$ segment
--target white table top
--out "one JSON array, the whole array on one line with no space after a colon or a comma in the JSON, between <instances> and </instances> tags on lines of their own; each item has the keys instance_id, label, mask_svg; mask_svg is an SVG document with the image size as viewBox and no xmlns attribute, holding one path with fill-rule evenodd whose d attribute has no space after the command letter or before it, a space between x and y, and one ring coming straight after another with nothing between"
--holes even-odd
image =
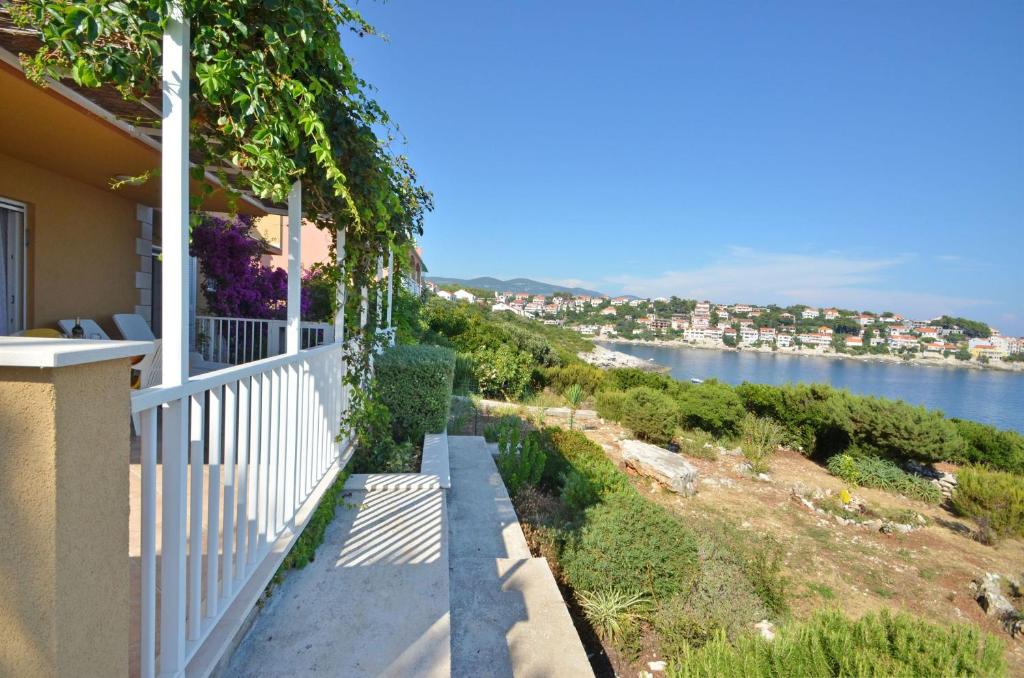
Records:
<instances>
[{"instance_id":1,"label":"white table top","mask_svg":"<svg viewBox=\"0 0 1024 678\"><path fill-rule=\"evenodd\" d=\"M146 341L95 340L0 336L0 367L36 367L47 368L62 367L146 355L154 349L154 343Z\"/></svg>"}]
</instances>

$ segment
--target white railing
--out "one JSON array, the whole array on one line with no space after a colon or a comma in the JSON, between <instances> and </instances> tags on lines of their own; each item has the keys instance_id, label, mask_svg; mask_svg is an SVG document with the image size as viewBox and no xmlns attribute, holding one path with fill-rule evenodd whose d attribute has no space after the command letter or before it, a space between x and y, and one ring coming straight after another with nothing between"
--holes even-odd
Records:
<instances>
[{"instance_id":1,"label":"white railing","mask_svg":"<svg viewBox=\"0 0 1024 678\"><path fill-rule=\"evenodd\" d=\"M141 416L141 510L131 517L140 530L141 548L139 671L142 676L180 675L202 648L204 654L219 654L230 640L218 623L244 619L343 463L347 447L337 441L342 414L349 398L343 390L344 361L342 344L331 344L288 355L272 357L195 377L183 385L141 390L132 395L132 412Z\"/></svg>"},{"instance_id":2,"label":"white railing","mask_svg":"<svg viewBox=\"0 0 1024 678\"><path fill-rule=\"evenodd\" d=\"M287 322L283 320L251 319L209 316L196 316L195 323L194 349L200 353L205 361L236 365L279 355L285 351ZM313 322L302 322L300 326L300 348L304 349L334 342L334 327L331 323Z\"/></svg>"}]
</instances>

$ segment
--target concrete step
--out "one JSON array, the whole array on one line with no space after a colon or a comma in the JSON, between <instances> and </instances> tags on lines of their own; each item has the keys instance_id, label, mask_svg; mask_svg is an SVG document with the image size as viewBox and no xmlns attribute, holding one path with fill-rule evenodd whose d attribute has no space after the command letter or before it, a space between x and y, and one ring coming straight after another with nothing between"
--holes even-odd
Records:
<instances>
[{"instance_id":1,"label":"concrete step","mask_svg":"<svg viewBox=\"0 0 1024 678\"><path fill-rule=\"evenodd\" d=\"M481 437L449 437L452 488L448 497L449 506L452 676L593 676L590 664L546 560L532 557L506 490L487 445Z\"/></svg>"},{"instance_id":2,"label":"concrete step","mask_svg":"<svg viewBox=\"0 0 1024 678\"><path fill-rule=\"evenodd\" d=\"M426 676L445 678L451 675L451 643L447 514L443 489L415 490L352 492L328 530L315 562L291 576L275 591L225 672L226 676Z\"/></svg>"}]
</instances>

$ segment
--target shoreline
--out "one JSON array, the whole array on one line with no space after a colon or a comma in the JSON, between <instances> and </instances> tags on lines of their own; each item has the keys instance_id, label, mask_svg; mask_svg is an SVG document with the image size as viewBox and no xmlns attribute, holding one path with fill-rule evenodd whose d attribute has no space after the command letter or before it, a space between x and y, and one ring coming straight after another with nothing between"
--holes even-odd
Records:
<instances>
[{"instance_id":1,"label":"shoreline","mask_svg":"<svg viewBox=\"0 0 1024 678\"><path fill-rule=\"evenodd\" d=\"M917 357L906 360L899 356L887 355L856 355L832 352L822 352L815 349L789 348L773 350L767 347L757 348L737 348L720 345L693 343L682 340L655 340L612 338L604 338L592 340L613 344L628 344L643 345L667 348L680 348L740 352L747 352L804 357L832 359L841 359L897 365L904 365L942 368L984 370L1015 373L1024 373L1024 363L1009 365L982 364L975 361L960 361L950 357L925 358ZM621 355L628 355L602 347L595 343L595 348L601 348L607 351ZM636 358L648 366L654 364Z\"/></svg>"}]
</instances>

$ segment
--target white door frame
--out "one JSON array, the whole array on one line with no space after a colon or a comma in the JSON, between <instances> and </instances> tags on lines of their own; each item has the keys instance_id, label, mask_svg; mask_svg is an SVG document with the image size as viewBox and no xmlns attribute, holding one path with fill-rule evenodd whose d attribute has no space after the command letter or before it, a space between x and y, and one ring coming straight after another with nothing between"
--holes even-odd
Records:
<instances>
[{"instance_id":1,"label":"white door frame","mask_svg":"<svg viewBox=\"0 0 1024 678\"><path fill-rule=\"evenodd\" d=\"M27 204L22 202L0 196L0 209L20 213L22 217L20 230L15 232L14 237L15 246L14 251L17 256L17 261L20 268L20 279L17 293L20 298L20 326L11 330L12 334L17 331L27 329L27 297L28 275L27 251L28 243ZM5 298L3 305L6 313L7 300Z\"/></svg>"}]
</instances>

